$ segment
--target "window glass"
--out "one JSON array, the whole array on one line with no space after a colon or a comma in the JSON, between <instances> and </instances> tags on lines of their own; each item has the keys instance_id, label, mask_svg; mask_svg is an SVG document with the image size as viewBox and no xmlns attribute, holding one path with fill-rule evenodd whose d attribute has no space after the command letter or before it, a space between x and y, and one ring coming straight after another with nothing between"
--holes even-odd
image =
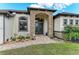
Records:
<instances>
[{"instance_id":1,"label":"window glass","mask_svg":"<svg viewBox=\"0 0 79 59\"><path fill-rule=\"evenodd\" d=\"M79 20L75 20L75 25L78 25L79 21Z\"/></svg>"},{"instance_id":2,"label":"window glass","mask_svg":"<svg viewBox=\"0 0 79 59\"><path fill-rule=\"evenodd\" d=\"M19 31L27 31L28 27L27 26L27 17L20 17L19 20Z\"/></svg>"},{"instance_id":3,"label":"window glass","mask_svg":"<svg viewBox=\"0 0 79 59\"><path fill-rule=\"evenodd\" d=\"M27 17L23 17L23 16L18 19L20 20L27 20Z\"/></svg>"},{"instance_id":4,"label":"window glass","mask_svg":"<svg viewBox=\"0 0 79 59\"><path fill-rule=\"evenodd\" d=\"M74 24L73 23L73 19L70 19L70 25Z\"/></svg>"},{"instance_id":5,"label":"window glass","mask_svg":"<svg viewBox=\"0 0 79 59\"><path fill-rule=\"evenodd\" d=\"M67 25L67 19L64 19L64 25Z\"/></svg>"}]
</instances>

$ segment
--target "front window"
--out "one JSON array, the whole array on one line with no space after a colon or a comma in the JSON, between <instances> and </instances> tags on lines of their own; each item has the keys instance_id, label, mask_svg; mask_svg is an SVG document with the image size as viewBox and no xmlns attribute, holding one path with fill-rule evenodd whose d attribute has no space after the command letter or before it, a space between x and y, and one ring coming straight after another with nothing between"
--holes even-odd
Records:
<instances>
[{"instance_id":1,"label":"front window","mask_svg":"<svg viewBox=\"0 0 79 59\"><path fill-rule=\"evenodd\" d=\"M73 19L70 19L70 25L73 25Z\"/></svg>"},{"instance_id":2,"label":"front window","mask_svg":"<svg viewBox=\"0 0 79 59\"><path fill-rule=\"evenodd\" d=\"M20 17L19 20L19 31L27 31L28 28L27 23L27 17Z\"/></svg>"},{"instance_id":3,"label":"front window","mask_svg":"<svg viewBox=\"0 0 79 59\"><path fill-rule=\"evenodd\" d=\"M67 25L67 19L64 19L64 25Z\"/></svg>"},{"instance_id":4,"label":"front window","mask_svg":"<svg viewBox=\"0 0 79 59\"><path fill-rule=\"evenodd\" d=\"M79 20L75 20L75 25L78 25L79 21Z\"/></svg>"}]
</instances>

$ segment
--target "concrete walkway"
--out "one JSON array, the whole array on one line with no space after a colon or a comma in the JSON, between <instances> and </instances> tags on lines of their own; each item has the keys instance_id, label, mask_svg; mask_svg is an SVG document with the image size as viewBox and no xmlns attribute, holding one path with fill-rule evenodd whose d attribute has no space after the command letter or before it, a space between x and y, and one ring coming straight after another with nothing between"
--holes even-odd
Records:
<instances>
[{"instance_id":1,"label":"concrete walkway","mask_svg":"<svg viewBox=\"0 0 79 59\"><path fill-rule=\"evenodd\" d=\"M1 45L0 46L0 51L13 49L18 48L24 47L32 45L42 44L55 43L63 43L65 41L61 40L57 39L58 38L54 38L52 39L42 39L30 40L22 42L9 43Z\"/></svg>"}]
</instances>

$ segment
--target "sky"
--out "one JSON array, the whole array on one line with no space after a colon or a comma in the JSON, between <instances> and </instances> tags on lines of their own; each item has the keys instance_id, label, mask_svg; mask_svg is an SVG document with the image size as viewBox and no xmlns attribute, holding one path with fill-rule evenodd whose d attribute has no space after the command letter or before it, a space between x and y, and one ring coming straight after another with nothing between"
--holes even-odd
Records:
<instances>
[{"instance_id":1,"label":"sky","mask_svg":"<svg viewBox=\"0 0 79 59\"><path fill-rule=\"evenodd\" d=\"M56 9L57 11L57 13L66 12L75 13L79 14L79 3L0 3L0 9L4 9L4 10L8 9L12 10L10 9L17 10L27 10L27 7L31 7L40 8L52 9Z\"/></svg>"}]
</instances>

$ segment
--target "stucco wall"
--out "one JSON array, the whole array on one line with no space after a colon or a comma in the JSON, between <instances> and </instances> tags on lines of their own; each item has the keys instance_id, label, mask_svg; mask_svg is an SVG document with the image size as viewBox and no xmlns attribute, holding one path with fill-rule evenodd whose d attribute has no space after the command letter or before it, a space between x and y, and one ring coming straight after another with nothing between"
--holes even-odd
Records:
<instances>
[{"instance_id":1,"label":"stucco wall","mask_svg":"<svg viewBox=\"0 0 79 59\"><path fill-rule=\"evenodd\" d=\"M5 18L5 40L10 39L14 34L26 36L29 35L30 31L30 19L29 15L25 14L17 14L13 17L8 17L10 18L6 17ZM19 29L19 17L22 17L20 16L24 16L28 18L28 23L27 21L28 25L28 31L23 31L25 32L17 30ZM1 24L0 25L3 26L2 23L3 23L2 19L3 20L1 16L0 15L1 20L0 18L0 22ZM0 34L2 32L2 28L4 27L0 27L1 28L0 32L1 30ZM2 39L3 39L1 35L0 37ZM2 35L3 35L3 34L2 33ZM0 42L1 42L1 41L0 40Z\"/></svg>"},{"instance_id":2,"label":"stucco wall","mask_svg":"<svg viewBox=\"0 0 79 59\"><path fill-rule=\"evenodd\" d=\"M15 15L14 19L13 32L14 34L23 35L25 36L30 34L30 16L26 14L16 14L16 17ZM18 29L19 25L19 17L20 17L23 16L27 17L28 23L27 21L28 25L28 31L19 31L19 27Z\"/></svg>"},{"instance_id":3,"label":"stucco wall","mask_svg":"<svg viewBox=\"0 0 79 59\"><path fill-rule=\"evenodd\" d=\"M44 21L44 26L43 31L44 29L44 34L45 36L47 32L48 34L48 22L46 18Z\"/></svg>"},{"instance_id":4,"label":"stucco wall","mask_svg":"<svg viewBox=\"0 0 79 59\"><path fill-rule=\"evenodd\" d=\"M66 25L70 25L69 22L70 19L74 20L73 21L73 25L71 26L77 26L75 24L75 20L79 20L79 17L74 16L70 17L72 16L60 16L60 30L63 31L64 29L64 23L63 25L64 19L67 19L68 20L68 24Z\"/></svg>"},{"instance_id":5,"label":"stucco wall","mask_svg":"<svg viewBox=\"0 0 79 59\"><path fill-rule=\"evenodd\" d=\"M4 43L3 42L3 16L4 15L0 14L0 44Z\"/></svg>"},{"instance_id":6,"label":"stucco wall","mask_svg":"<svg viewBox=\"0 0 79 59\"><path fill-rule=\"evenodd\" d=\"M67 19L68 20L68 24L66 25L69 25L69 20L72 19L73 19L73 25L71 26L77 26L75 24L75 20L79 20L79 17L74 16L70 17L72 16L60 16L54 19L54 32L55 30L54 35L60 38L63 38L62 33L63 30L64 32L64 26L66 26L62 23L64 23L64 19Z\"/></svg>"},{"instance_id":7,"label":"stucco wall","mask_svg":"<svg viewBox=\"0 0 79 59\"><path fill-rule=\"evenodd\" d=\"M12 37L13 33L13 18L11 17L5 17L5 39L8 39Z\"/></svg>"},{"instance_id":8,"label":"stucco wall","mask_svg":"<svg viewBox=\"0 0 79 59\"><path fill-rule=\"evenodd\" d=\"M79 17L73 16L74 17L68 16L60 16L54 19L55 20L54 27L54 31L63 31L64 29L64 23L63 25L64 19L67 19L68 21L68 26L69 24L69 20L72 19L73 19L73 26L77 26L75 24L75 20L79 20Z\"/></svg>"},{"instance_id":9,"label":"stucco wall","mask_svg":"<svg viewBox=\"0 0 79 59\"><path fill-rule=\"evenodd\" d=\"M54 31L60 31L60 17L58 17L54 19Z\"/></svg>"}]
</instances>

